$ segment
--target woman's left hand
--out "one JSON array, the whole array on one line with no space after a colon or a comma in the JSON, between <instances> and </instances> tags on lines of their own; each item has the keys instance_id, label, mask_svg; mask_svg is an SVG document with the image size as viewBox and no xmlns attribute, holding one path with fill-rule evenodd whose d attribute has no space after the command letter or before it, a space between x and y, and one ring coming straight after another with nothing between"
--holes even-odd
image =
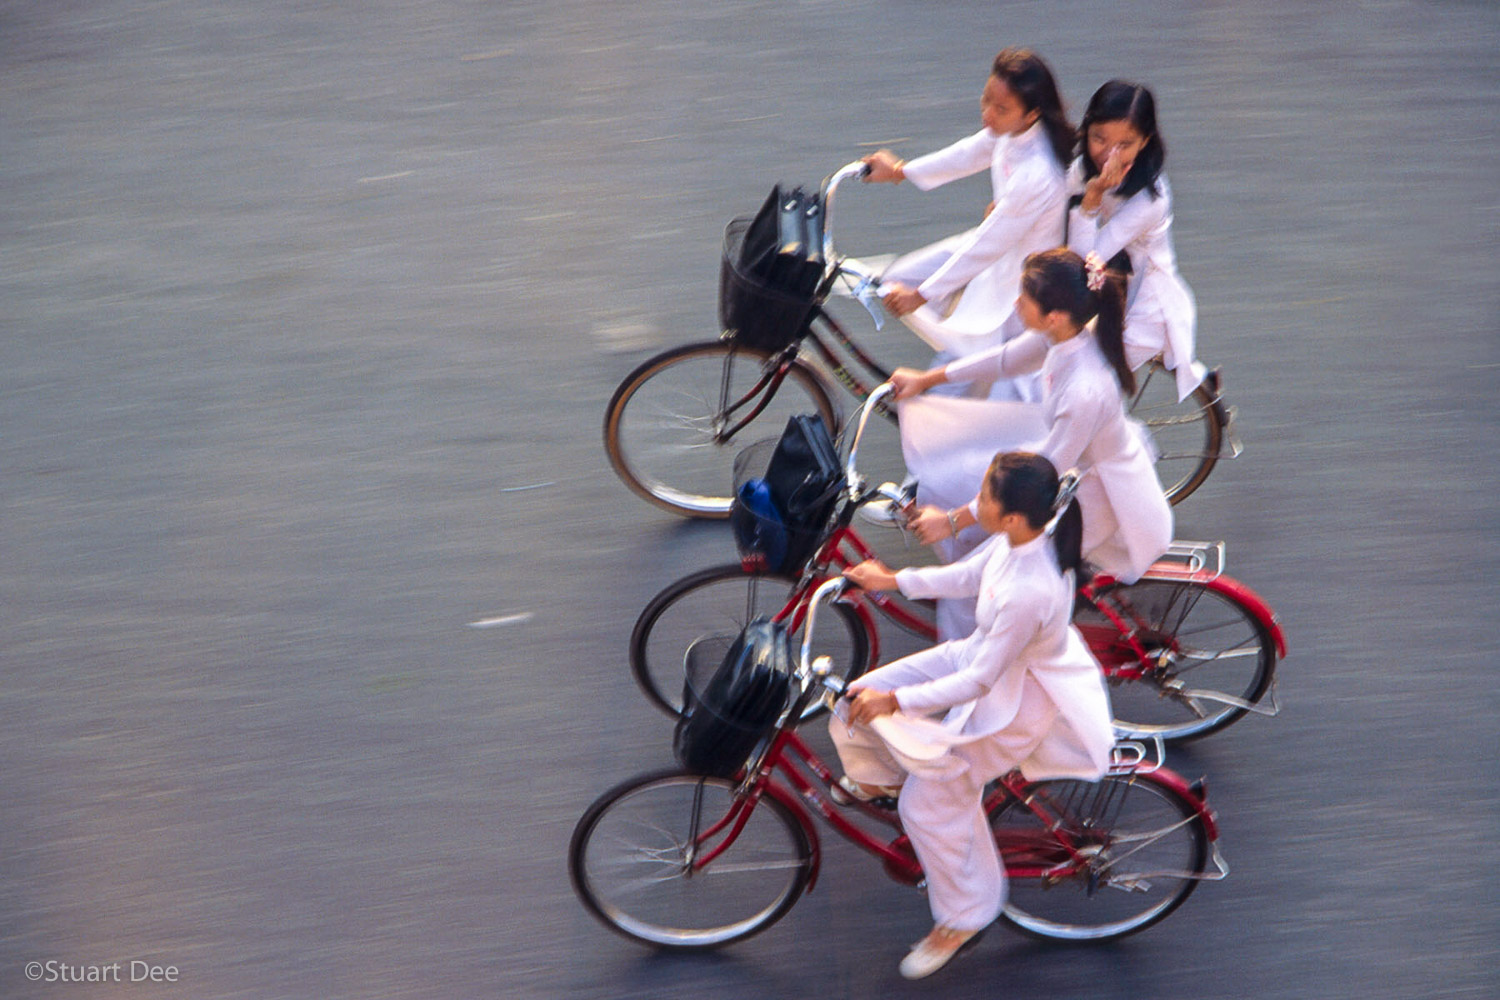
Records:
<instances>
[{"instance_id":1,"label":"woman's left hand","mask_svg":"<svg viewBox=\"0 0 1500 1000\"><path fill-rule=\"evenodd\" d=\"M883 304L886 310L896 317L905 316L926 304L926 299L916 289L910 289L898 284L892 284L883 297Z\"/></svg>"},{"instance_id":2,"label":"woman's left hand","mask_svg":"<svg viewBox=\"0 0 1500 1000\"><path fill-rule=\"evenodd\" d=\"M854 691L849 712L849 721L850 725L867 723L880 716L892 714L900 708L894 692L865 688Z\"/></svg>"}]
</instances>

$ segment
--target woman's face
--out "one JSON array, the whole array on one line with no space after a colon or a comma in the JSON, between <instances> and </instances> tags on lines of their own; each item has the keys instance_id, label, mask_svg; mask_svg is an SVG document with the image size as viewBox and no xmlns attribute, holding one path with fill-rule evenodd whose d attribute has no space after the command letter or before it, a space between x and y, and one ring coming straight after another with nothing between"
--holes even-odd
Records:
<instances>
[{"instance_id":1,"label":"woman's face","mask_svg":"<svg viewBox=\"0 0 1500 1000\"><path fill-rule=\"evenodd\" d=\"M993 494L989 477L987 476L981 490L977 506L977 516L979 525L986 533L993 534L1001 533L1003 527L1003 522L1007 515L1002 510L1000 502Z\"/></svg>"},{"instance_id":2,"label":"woman's face","mask_svg":"<svg viewBox=\"0 0 1500 1000\"><path fill-rule=\"evenodd\" d=\"M992 75L988 80L982 95L981 106L981 119L984 126L996 135L1011 135L1023 133L1034 124L1039 116L1035 110L1027 110L1023 102L1000 77Z\"/></svg>"},{"instance_id":3,"label":"woman's face","mask_svg":"<svg viewBox=\"0 0 1500 1000\"><path fill-rule=\"evenodd\" d=\"M1092 123L1087 129L1086 138L1088 154L1096 170L1102 172L1112 154L1117 157L1122 175L1130 168L1150 137L1142 135L1128 120L1118 120Z\"/></svg>"},{"instance_id":4,"label":"woman's face","mask_svg":"<svg viewBox=\"0 0 1500 1000\"><path fill-rule=\"evenodd\" d=\"M1016 300L1016 312L1026 328L1044 333L1048 332L1048 318L1040 305L1028 292L1023 289Z\"/></svg>"}]
</instances>

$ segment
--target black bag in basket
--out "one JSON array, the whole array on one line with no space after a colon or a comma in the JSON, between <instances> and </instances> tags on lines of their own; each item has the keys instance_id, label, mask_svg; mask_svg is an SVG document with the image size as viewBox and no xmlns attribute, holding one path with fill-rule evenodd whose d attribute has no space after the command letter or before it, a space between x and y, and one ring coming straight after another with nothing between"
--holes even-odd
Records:
<instances>
[{"instance_id":1,"label":"black bag in basket","mask_svg":"<svg viewBox=\"0 0 1500 1000\"><path fill-rule=\"evenodd\" d=\"M776 185L746 230L739 257L740 271L760 280L771 288L797 297L811 299L823 275L821 204L817 194L806 194L799 186L786 190Z\"/></svg>"},{"instance_id":2,"label":"black bag in basket","mask_svg":"<svg viewBox=\"0 0 1500 1000\"><path fill-rule=\"evenodd\" d=\"M729 332L738 343L771 351L781 350L804 336L817 307L819 287L824 274L822 204L818 193L804 193L801 188L784 189L778 184L753 218L736 218L726 229L720 277L719 316L722 329Z\"/></svg>"},{"instance_id":3,"label":"black bag in basket","mask_svg":"<svg viewBox=\"0 0 1500 1000\"><path fill-rule=\"evenodd\" d=\"M791 417L768 462L763 477L742 484L731 512L731 524L742 551L757 552L766 557L768 570L798 572L823 540L825 527L835 507L844 477L830 432L820 415L805 414Z\"/></svg>"},{"instance_id":4,"label":"black bag in basket","mask_svg":"<svg viewBox=\"0 0 1500 1000\"><path fill-rule=\"evenodd\" d=\"M694 772L728 778L736 775L785 710L791 689L790 644L783 626L763 618L756 618L735 638L722 659L711 656L724 647L714 644L714 636L701 639L688 651L684 698L685 709L674 734L674 751L680 763Z\"/></svg>"},{"instance_id":5,"label":"black bag in basket","mask_svg":"<svg viewBox=\"0 0 1500 1000\"><path fill-rule=\"evenodd\" d=\"M844 482L838 454L829 429L820 416L813 414L791 416L768 464L765 476L772 500L793 537L800 545L789 544L783 566L799 569L822 538L822 530L833 510Z\"/></svg>"}]
</instances>

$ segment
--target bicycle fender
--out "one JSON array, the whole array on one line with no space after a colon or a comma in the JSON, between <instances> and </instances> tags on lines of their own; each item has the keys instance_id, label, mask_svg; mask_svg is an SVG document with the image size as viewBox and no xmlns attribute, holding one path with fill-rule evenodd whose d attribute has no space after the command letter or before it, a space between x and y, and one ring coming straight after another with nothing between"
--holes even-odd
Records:
<instances>
[{"instance_id":1,"label":"bicycle fender","mask_svg":"<svg viewBox=\"0 0 1500 1000\"><path fill-rule=\"evenodd\" d=\"M1247 585L1226 575L1221 575L1205 584L1208 589L1221 593L1243 605L1270 634L1276 646L1278 658L1285 658L1288 652L1286 641L1279 617L1260 596Z\"/></svg>"},{"instance_id":2,"label":"bicycle fender","mask_svg":"<svg viewBox=\"0 0 1500 1000\"><path fill-rule=\"evenodd\" d=\"M1210 842L1218 841L1218 834L1216 815L1206 802L1206 796L1200 796L1182 776L1166 767L1159 767L1153 770L1138 772L1133 776L1133 780L1156 784L1191 802Z\"/></svg>"},{"instance_id":3,"label":"bicycle fender","mask_svg":"<svg viewBox=\"0 0 1500 1000\"><path fill-rule=\"evenodd\" d=\"M773 798L786 807L789 813L797 819L809 841L810 849L810 865L809 878L803 895L811 892L816 886L821 866L821 843L817 829L811 821L801 801L794 793L775 781L766 782L763 794Z\"/></svg>"}]
</instances>

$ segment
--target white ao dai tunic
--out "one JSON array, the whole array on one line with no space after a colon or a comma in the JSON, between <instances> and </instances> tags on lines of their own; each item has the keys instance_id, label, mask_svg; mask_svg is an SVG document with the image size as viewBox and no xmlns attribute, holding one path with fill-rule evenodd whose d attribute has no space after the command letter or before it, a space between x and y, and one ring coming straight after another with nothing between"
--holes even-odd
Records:
<instances>
[{"instance_id":1,"label":"white ao dai tunic","mask_svg":"<svg viewBox=\"0 0 1500 1000\"><path fill-rule=\"evenodd\" d=\"M1195 359L1196 303L1189 287L1178 272L1171 234L1173 194L1164 172L1157 177L1155 197L1145 188L1126 199L1107 191L1096 216L1090 217L1075 205L1068 217L1068 247L1082 256L1094 251L1106 262L1123 249L1131 261L1132 273L1128 282L1124 337L1128 362L1135 369L1155 355L1162 355L1163 364L1174 373L1179 400L1185 398L1203 379L1207 371ZM1074 162L1068 173L1069 193L1082 193L1085 184L1080 160Z\"/></svg>"}]
</instances>

